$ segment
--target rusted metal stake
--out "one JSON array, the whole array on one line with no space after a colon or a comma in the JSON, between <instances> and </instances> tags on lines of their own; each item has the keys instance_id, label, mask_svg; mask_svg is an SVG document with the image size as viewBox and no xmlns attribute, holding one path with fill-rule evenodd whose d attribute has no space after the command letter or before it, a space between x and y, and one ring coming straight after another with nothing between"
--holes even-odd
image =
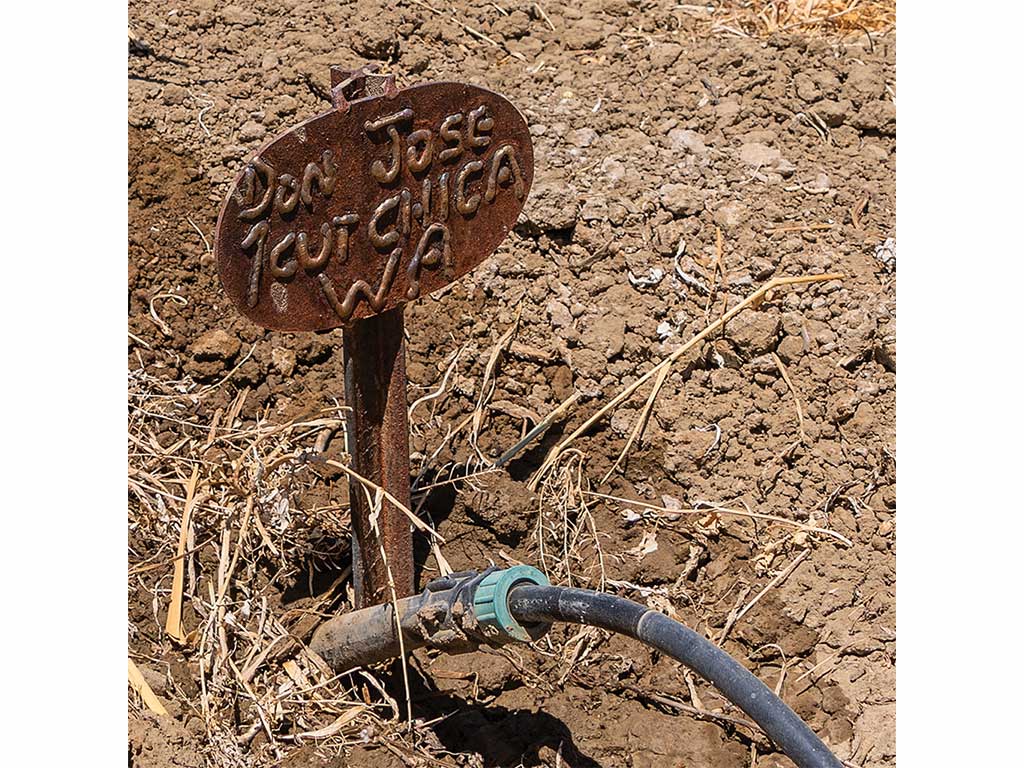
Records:
<instances>
[{"instance_id":1,"label":"rusted metal stake","mask_svg":"<svg viewBox=\"0 0 1024 768\"><path fill-rule=\"evenodd\" d=\"M399 308L352 323L343 329L346 404L351 408L348 419L349 451L354 471L386 490L407 507L410 503L409 451L403 308ZM373 492L354 479L350 483L350 502L352 529L353 573L357 608L390 601L389 570L398 598L414 592L412 523L403 511L383 498L375 530L371 521Z\"/></svg>"},{"instance_id":2,"label":"rusted metal stake","mask_svg":"<svg viewBox=\"0 0 1024 768\"><path fill-rule=\"evenodd\" d=\"M345 385L346 404L351 408L348 420L348 449L355 472L386 490L408 508L411 501L404 326L404 306L392 310L350 323L343 330ZM415 589L411 522L402 510L383 497L375 526L371 519L373 494L358 481L350 479L353 573L356 609L391 601L390 586L394 586L397 598L411 595ZM366 70L348 71L332 66L331 77L335 107L350 98L378 95L394 85L393 77L380 76Z\"/></svg>"},{"instance_id":3,"label":"rusted metal stake","mask_svg":"<svg viewBox=\"0 0 1024 768\"><path fill-rule=\"evenodd\" d=\"M305 120L261 147L242 169L221 208L215 245L219 274L226 293L244 316L268 329L303 332L342 328L352 470L408 507L410 497L403 305L438 290L470 271L493 251L514 226L533 180L533 152L526 120L506 99L481 87L455 82L426 83L398 90L394 77L368 66L357 71L331 67L333 109ZM381 498L361 481L350 482L354 574L357 608L382 603L411 594L414 588L411 521L397 504Z\"/></svg>"}]
</instances>

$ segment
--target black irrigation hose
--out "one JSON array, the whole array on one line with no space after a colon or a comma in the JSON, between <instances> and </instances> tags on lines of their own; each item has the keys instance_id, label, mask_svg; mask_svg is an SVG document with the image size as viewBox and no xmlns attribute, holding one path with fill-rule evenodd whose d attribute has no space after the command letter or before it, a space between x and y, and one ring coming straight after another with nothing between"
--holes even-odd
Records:
<instances>
[{"instance_id":1,"label":"black irrigation hose","mask_svg":"<svg viewBox=\"0 0 1024 768\"><path fill-rule=\"evenodd\" d=\"M695 632L661 613L626 599L607 594L564 587L524 585L511 588L508 602L509 610L516 619L526 623L563 621L594 626L633 637L676 659L706 679L755 721L781 750L801 768L842 768L842 764L804 722L780 699L757 678L726 653Z\"/></svg>"}]
</instances>

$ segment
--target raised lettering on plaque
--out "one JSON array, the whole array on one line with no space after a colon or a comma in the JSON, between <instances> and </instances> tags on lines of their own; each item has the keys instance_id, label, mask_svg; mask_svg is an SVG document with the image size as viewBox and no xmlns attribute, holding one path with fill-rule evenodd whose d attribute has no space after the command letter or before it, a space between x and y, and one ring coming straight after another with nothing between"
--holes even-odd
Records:
<instances>
[{"instance_id":1,"label":"raised lettering on plaque","mask_svg":"<svg viewBox=\"0 0 1024 768\"><path fill-rule=\"evenodd\" d=\"M244 166L223 205L218 223L215 250L223 288L245 316L262 326L280 330L324 330L387 310L442 288L470 270L491 254L514 226L529 192L533 171L532 145L524 118L506 99L483 88L455 83L427 83L385 95L358 99L304 122L264 146Z\"/></svg>"}]
</instances>

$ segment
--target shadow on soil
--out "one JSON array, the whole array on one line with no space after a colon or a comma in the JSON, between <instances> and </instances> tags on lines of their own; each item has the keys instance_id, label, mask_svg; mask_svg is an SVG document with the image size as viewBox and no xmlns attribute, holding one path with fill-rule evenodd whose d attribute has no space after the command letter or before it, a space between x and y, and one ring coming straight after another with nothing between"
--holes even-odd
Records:
<instances>
[{"instance_id":1,"label":"shadow on soil","mask_svg":"<svg viewBox=\"0 0 1024 768\"><path fill-rule=\"evenodd\" d=\"M577 748L570 730L564 722L548 713L509 709L495 704L472 703L436 688L432 680L413 664L408 667L413 717L433 722L432 729L446 749L452 752L475 752L481 755L484 768L499 768L516 765L527 767L547 765L539 753L545 747L560 753L565 764L578 768L601 768L601 764ZM400 700L405 698L400 668L394 664L386 678L387 688Z\"/></svg>"}]
</instances>

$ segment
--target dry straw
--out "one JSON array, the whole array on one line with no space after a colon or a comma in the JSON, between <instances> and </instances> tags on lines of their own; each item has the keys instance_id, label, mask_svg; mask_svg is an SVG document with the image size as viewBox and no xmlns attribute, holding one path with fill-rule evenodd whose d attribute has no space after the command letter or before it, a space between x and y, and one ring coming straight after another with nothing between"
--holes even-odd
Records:
<instances>
[{"instance_id":1,"label":"dry straw","mask_svg":"<svg viewBox=\"0 0 1024 768\"><path fill-rule=\"evenodd\" d=\"M710 13L714 31L738 37L767 37L777 34L813 32L841 38L860 35L885 33L895 28L896 18L896 0L780 0L764 2L732 2L717 3Z\"/></svg>"},{"instance_id":2,"label":"dry straw","mask_svg":"<svg viewBox=\"0 0 1024 768\"><path fill-rule=\"evenodd\" d=\"M411 718L409 696L401 707L370 671L336 676L305 644L322 617L349 608L348 571L334 571L347 550L349 534L346 475L372 497L375 509L387 497L430 541L440 570L450 570L440 548L443 540L421 514L429 488L459 481L471 482L495 469L477 448L502 360L519 326L515 321L478 361L482 371L472 412L450 429L423 464L415 509L409 509L348 466L344 455L331 454L332 437L345 432L344 407L330 407L308 418L275 423L267 411L250 414L247 387L207 417L210 400L239 367L214 384L202 387L189 380L167 381L135 369L129 376L129 592L132 606L149 606L151 619L130 624L132 705L155 711L177 709L203 721L210 765L237 765L243 754L256 765L277 763L302 744L316 743L327 755L369 737L405 760L436 761ZM539 491L536 530L538 561L555 582L602 589L607 582L604 551L593 511L599 500L638 504L655 513L659 507L595 493L585 473L586 454L574 445L578 438L652 379L656 385L615 466L620 467L640 436L671 365L745 309L759 304L774 289L841 278L832 274L773 279L735 306L609 401L553 449L531 483ZM157 699L138 665L166 674L164 659L177 656L195 671L199 692L195 696L172 684ZM711 506L682 513L750 518L849 543L838 533L805 523L724 506ZM276 603L284 586L312 582L317 570L333 575L334 584L292 608ZM581 401L575 393L505 453L503 464ZM456 435L472 460L426 474L445 449L453 453ZM441 402L459 357L448 363L440 387L419 405L434 407ZM597 637L581 637L573 647L571 664L585 663Z\"/></svg>"},{"instance_id":3,"label":"dry straw","mask_svg":"<svg viewBox=\"0 0 1024 768\"><path fill-rule=\"evenodd\" d=\"M305 646L320 617L347 608L347 571L335 571L349 544L348 505L334 471L351 472L342 460L321 461L330 436L344 431L343 409L329 408L311 418L274 423L266 412L244 422L241 415L250 392L244 387L229 403L206 418L208 400L220 385L201 387L189 380L166 381L136 369L129 374L129 598L135 619L129 626L129 682L136 695L128 702L159 714L170 712L202 720L207 764L217 766L252 765L276 765L298 746L316 744L329 754L370 735L407 755L426 756L402 723L405 717L372 674L336 675ZM335 574L334 586L294 607L276 603L286 585L302 586L315 577L315 569ZM164 677L173 658L181 664L171 668L173 682L156 697L141 667ZM187 692L193 678L199 693ZM138 617L139 610L149 610L149 619Z\"/></svg>"}]
</instances>

